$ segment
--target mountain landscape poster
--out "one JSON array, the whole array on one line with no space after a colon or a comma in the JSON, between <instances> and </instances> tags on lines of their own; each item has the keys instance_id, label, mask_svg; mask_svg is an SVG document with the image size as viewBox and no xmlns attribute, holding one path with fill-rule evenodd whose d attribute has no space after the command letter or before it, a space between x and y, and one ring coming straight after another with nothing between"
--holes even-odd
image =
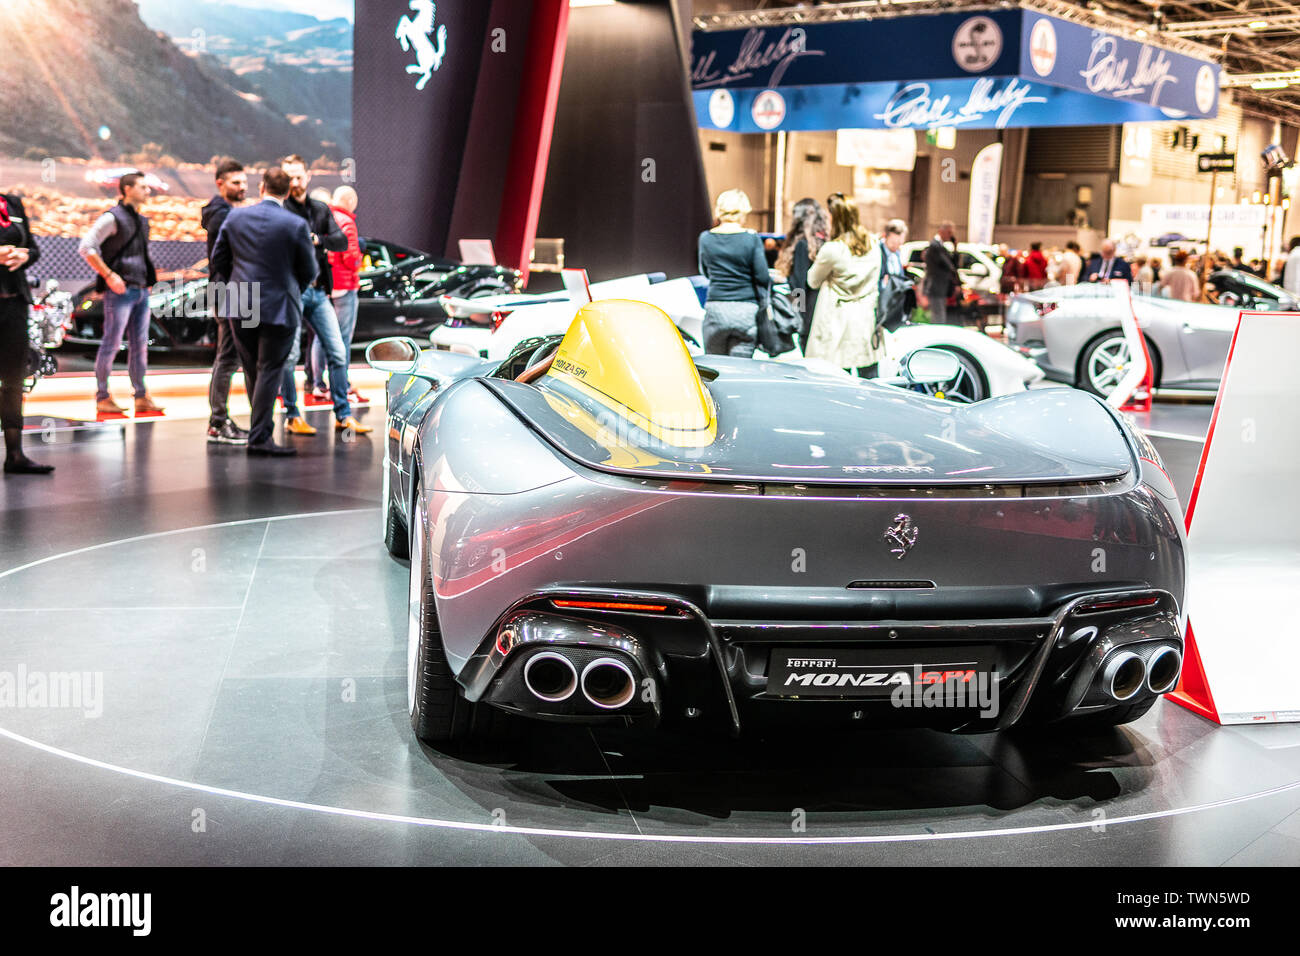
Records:
<instances>
[{"instance_id":1,"label":"mountain landscape poster","mask_svg":"<svg viewBox=\"0 0 1300 956\"><path fill-rule=\"evenodd\" d=\"M155 195L146 208L156 240L202 240L198 210L213 192L212 171L216 157L236 157L250 169L250 192L256 196L257 169L288 153L300 153L314 170L313 186L334 187L346 177L352 149L353 0L186 0L5 0L0 6L0 60L6 64L7 109L0 111L0 189L22 194L39 236L78 237L115 201L117 177L134 168L149 174Z\"/></svg>"}]
</instances>

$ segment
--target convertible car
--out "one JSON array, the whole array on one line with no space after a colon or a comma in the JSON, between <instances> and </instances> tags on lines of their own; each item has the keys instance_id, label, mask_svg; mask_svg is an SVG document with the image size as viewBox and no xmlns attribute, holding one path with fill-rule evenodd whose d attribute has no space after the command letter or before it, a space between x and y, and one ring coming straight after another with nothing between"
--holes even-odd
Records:
<instances>
[{"instance_id":1,"label":"convertible car","mask_svg":"<svg viewBox=\"0 0 1300 956\"><path fill-rule=\"evenodd\" d=\"M390 373L383 485L384 539L391 554L409 557L408 703L414 734L433 745L502 733L518 719L743 729L769 721L875 726L899 722L967 732L1048 724L1109 726L1133 720L1176 684L1181 667L1186 538L1175 490L1151 444L1095 397L1067 389L1038 390L972 405L953 405L910 390L769 361L691 355L668 315L646 303L605 299L581 307L565 334L525 343L503 361L418 348L410 338L376 341L367 352L372 366Z\"/></svg>"},{"instance_id":2,"label":"convertible car","mask_svg":"<svg viewBox=\"0 0 1300 956\"><path fill-rule=\"evenodd\" d=\"M440 297L451 294L468 299L517 291L522 275L514 269L488 265L463 265L382 240L367 238L358 301L358 314L354 343L360 344L409 331L426 333L446 318ZM188 269L162 274L151 298L150 349L158 351L215 347L216 328L209 311L207 261L202 260ZM98 345L103 335L103 299L90 285L77 292L72 328L66 339L73 344Z\"/></svg>"},{"instance_id":3,"label":"convertible car","mask_svg":"<svg viewBox=\"0 0 1300 956\"><path fill-rule=\"evenodd\" d=\"M1130 360L1129 349L1119 321L1128 304L1109 284L1088 283L1046 289L1015 296L1007 310L1006 333L1008 344L1040 365L1047 377L1105 396L1119 383ZM1148 342L1156 387L1212 392L1217 391L1240 310L1295 311L1300 305L1293 295L1247 272L1220 270L1210 274L1214 304L1186 302L1153 295L1133 295L1133 307Z\"/></svg>"}]
</instances>

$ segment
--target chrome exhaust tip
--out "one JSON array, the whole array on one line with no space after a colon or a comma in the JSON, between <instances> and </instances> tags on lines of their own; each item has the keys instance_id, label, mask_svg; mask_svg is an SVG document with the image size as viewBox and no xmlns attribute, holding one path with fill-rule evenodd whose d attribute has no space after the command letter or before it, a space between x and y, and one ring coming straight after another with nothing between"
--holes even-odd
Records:
<instances>
[{"instance_id":1,"label":"chrome exhaust tip","mask_svg":"<svg viewBox=\"0 0 1300 956\"><path fill-rule=\"evenodd\" d=\"M1153 694L1164 694L1174 689L1178 682L1181 671L1182 657L1179 651L1171 646L1161 646L1151 657L1147 663L1147 675L1146 686Z\"/></svg>"},{"instance_id":2,"label":"chrome exhaust tip","mask_svg":"<svg viewBox=\"0 0 1300 956\"><path fill-rule=\"evenodd\" d=\"M553 651L542 651L531 656L524 665L523 674L523 681L528 690L538 699L548 702L561 702L572 696L578 685L578 676L574 664L566 657Z\"/></svg>"},{"instance_id":3,"label":"chrome exhaust tip","mask_svg":"<svg viewBox=\"0 0 1300 956\"><path fill-rule=\"evenodd\" d=\"M636 680L632 672L623 662L608 656L592 660L583 670L581 681L582 692L590 703L602 709L613 710L624 706L634 698L636 689Z\"/></svg>"},{"instance_id":4,"label":"chrome exhaust tip","mask_svg":"<svg viewBox=\"0 0 1300 956\"><path fill-rule=\"evenodd\" d=\"M1132 652L1123 652L1115 655L1105 664L1102 673L1102 682L1105 692L1116 701L1126 701L1138 694L1145 686L1147 671L1146 665L1138 655Z\"/></svg>"}]
</instances>

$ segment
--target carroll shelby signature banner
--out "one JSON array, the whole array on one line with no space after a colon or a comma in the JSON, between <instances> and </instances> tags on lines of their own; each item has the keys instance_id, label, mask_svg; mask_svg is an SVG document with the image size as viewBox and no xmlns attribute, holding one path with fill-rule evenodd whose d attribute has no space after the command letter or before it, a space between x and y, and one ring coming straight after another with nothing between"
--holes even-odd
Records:
<instances>
[{"instance_id":1,"label":"carroll shelby signature banner","mask_svg":"<svg viewBox=\"0 0 1300 956\"><path fill-rule=\"evenodd\" d=\"M694 33L691 79L700 127L747 132L852 128L993 128L1120 123L1210 117L1217 113L1219 68L1214 64L1036 13L1013 10Z\"/></svg>"}]
</instances>

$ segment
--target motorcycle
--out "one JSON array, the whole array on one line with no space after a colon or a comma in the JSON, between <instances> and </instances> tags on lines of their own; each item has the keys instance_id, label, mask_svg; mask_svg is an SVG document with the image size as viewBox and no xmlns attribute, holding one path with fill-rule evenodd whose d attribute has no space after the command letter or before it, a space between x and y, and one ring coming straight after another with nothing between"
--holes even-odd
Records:
<instances>
[{"instance_id":1,"label":"motorcycle","mask_svg":"<svg viewBox=\"0 0 1300 956\"><path fill-rule=\"evenodd\" d=\"M54 374L57 370L57 363L50 351L61 346L70 327L73 307L72 295L61 289L57 280L51 279L45 284L43 293L35 296L33 304L29 308L29 342L24 391L29 393L42 377ZM39 280L31 279L32 288L40 288Z\"/></svg>"}]
</instances>

